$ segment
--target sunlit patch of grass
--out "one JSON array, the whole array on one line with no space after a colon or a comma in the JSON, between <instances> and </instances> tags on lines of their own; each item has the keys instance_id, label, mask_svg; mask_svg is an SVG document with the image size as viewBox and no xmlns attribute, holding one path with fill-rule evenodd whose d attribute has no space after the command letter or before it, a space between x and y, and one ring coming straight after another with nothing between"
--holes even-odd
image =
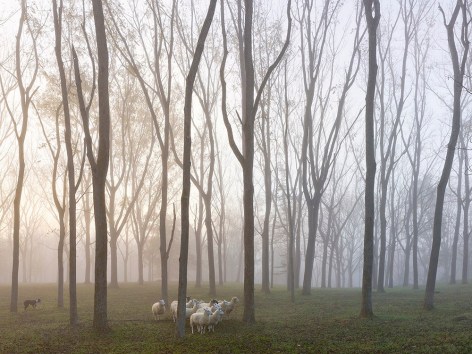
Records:
<instances>
[{"instance_id":1,"label":"sunlit patch of grass","mask_svg":"<svg viewBox=\"0 0 472 354\"><path fill-rule=\"evenodd\" d=\"M108 289L108 317L111 331L104 334L95 334L92 327L93 309L93 285L78 284L78 301L79 325L74 328L69 327L68 290L65 291L65 308L57 308L56 285L20 285L20 300L41 297L42 303L37 309L24 310L20 305L18 313L9 313L10 288L0 286L0 353L240 353L336 353L407 352L411 353L452 352L467 353L472 351L472 285L440 286L435 298L436 309L428 312L421 309L424 291L400 288L386 289L385 293L373 293L375 319L369 320L359 319L360 303L360 289L313 289L311 296L303 296L297 292L295 304L291 304L286 289L277 288L267 295L256 289L256 324L248 326L242 323L243 302L239 305L229 319L218 325L214 333L191 335L188 325L186 338L176 339L175 326L169 313L160 321L155 321L151 313L151 305L159 299L160 289L158 283L148 283L143 286L124 284L118 289ZM243 286L236 284L229 284L218 289L218 299L228 299L237 295L243 301ZM188 293L196 298L209 299L207 287L197 289L189 285ZM170 300L177 298L177 290L174 283L170 290Z\"/></svg>"}]
</instances>

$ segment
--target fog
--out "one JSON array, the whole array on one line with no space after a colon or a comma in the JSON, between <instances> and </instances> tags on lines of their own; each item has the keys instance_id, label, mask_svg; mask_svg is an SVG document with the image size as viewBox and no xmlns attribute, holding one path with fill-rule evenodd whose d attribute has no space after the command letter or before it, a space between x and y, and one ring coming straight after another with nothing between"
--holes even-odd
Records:
<instances>
[{"instance_id":1,"label":"fog","mask_svg":"<svg viewBox=\"0 0 472 354\"><path fill-rule=\"evenodd\" d=\"M367 31L360 2L315 1L310 11L301 0L292 2L293 24L289 48L262 91L254 125L254 256L256 290L266 284L290 287L289 278L293 274L295 288L303 287L311 227L315 242L310 287L362 287L364 227L365 147L364 115L368 65ZM178 281L181 228L180 207L182 189L183 113L186 78L208 2L179 1L172 21L171 0L152 7L147 2L117 1L104 6L109 55L110 127L110 154L106 188L107 219L109 237L107 279L117 278L117 282L162 282L161 221L164 146L168 145L165 227L169 282ZM431 1L384 1L378 33L378 69L374 111L376 163L373 288L381 272L383 286L425 287L430 259L436 191L446 154L453 110L453 70L442 14ZM25 120L20 85L28 86L28 123L24 145L25 175L19 214L19 283L57 283L61 209L65 228L63 251L64 281L69 280L69 196L63 102L55 53L54 30L51 3L29 0L21 40L15 48L21 11L19 3L2 1L0 56L0 284L11 284L13 260L14 202L19 170L19 135ZM192 142L188 284L216 282L219 286L244 280L244 256L243 174L223 119L220 65L224 53L218 9L207 39L194 88L192 111ZM62 27L62 50L70 109L71 141L76 182L77 230L77 283L93 282L95 238L92 179L92 168L86 156L84 125L80 110L71 52L72 45L77 50L85 100L92 98L97 56L91 4L65 3ZM470 193L469 178L471 60L466 58L461 102L461 130L445 195L437 282L468 282L470 272L468 238ZM282 48L287 31L286 2L264 1L255 3L253 45L256 95L266 72ZM229 1L225 11L229 54L224 72L227 85L226 107L236 147L243 152L242 86L237 2ZM98 97L90 102L90 129L95 157L99 143ZM211 185L211 253L210 258L204 199ZM459 39L461 16L455 26L459 57L464 53ZM308 213L313 203L318 203L316 223ZM452 16L453 4L443 4L446 18ZM90 42L91 58L81 26L83 22ZM290 266L290 239L293 237L293 270ZM210 264L215 266L215 280L209 277ZM303 153L303 139L308 140L308 153ZM166 138L166 118L171 132ZM314 82L310 99L310 80Z\"/></svg>"}]
</instances>

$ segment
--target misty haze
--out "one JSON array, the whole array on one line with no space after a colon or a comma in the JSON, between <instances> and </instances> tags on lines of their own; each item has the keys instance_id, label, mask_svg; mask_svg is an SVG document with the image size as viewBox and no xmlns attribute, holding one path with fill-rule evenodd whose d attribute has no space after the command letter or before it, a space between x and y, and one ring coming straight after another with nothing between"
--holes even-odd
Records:
<instances>
[{"instance_id":1,"label":"misty haze","mask_svg":"<svg viewBox=\"0 0 472 354\"><path fill-rule=\"evenodd\" d=\"M472 193L469 152L472 147L472 60L470 50L472 7L468 0L259 0L82 0L0 0L0 319L0 353L173 353L472 352L472 292L469 242Z\"/></svg>"}]
</instances>

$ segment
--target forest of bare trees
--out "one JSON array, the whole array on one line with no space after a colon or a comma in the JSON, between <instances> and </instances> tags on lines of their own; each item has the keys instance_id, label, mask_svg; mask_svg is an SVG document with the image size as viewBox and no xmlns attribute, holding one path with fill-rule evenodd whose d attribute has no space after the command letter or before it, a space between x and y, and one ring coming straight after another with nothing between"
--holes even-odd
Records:
<instances>
[{"instance_id":1,"label":"forest of bare trees","mask_svg":"<svg viewBox=\"0 0 472 354\"><path fill-rule=\"evenodd\" d=\"M95 283L93 326L99 331L107 328L107 291L128 282L156 284L156 296L170 303L169 284L178 282L179 313L183 312L189 288L208 288L208 294L215 299L226 284L243 283L243 322L254 323L258 319L254 293L268 294L277 286L285 287L291 303L300 294L307 297L321 288L363 288L359 304L361 318L375 315L372 292L389 292L392 287L424 289L424 310L433 309L436 283L467 284L470 271L469 251L471 190L470 167L472 64L469 45L471 10L467 0L435 2L427 0L316 0L258 1L246 0L48 1L21 0L2 3L0 73L0 281L11 286L10 312L18 312L18 290L22 283L57 283L57 307L68 307L71 327L79 323L77 283ZM184 317L179 315L178 336L184 336ZM63 299L67 288L69 304Z\"/></svg>"}]
</instances>

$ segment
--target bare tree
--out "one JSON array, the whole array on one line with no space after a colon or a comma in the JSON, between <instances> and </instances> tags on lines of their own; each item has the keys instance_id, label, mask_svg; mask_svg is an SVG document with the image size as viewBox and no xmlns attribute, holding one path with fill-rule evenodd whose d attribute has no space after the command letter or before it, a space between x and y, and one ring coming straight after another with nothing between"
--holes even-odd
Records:
<instances>
[{"instance_id":1,"label":"bare tree","mask_svg":"<svg viewBox=\"0 0 472 354\"><path fill-rule=\"evenodd\" d=\"M98 81L97 79L99 104L98 131L98 149L97 156L94 155L92 139L89 124L89 112L95 88L95 73L92 82L92 92L88 104L86 105L82 88L78 58L74 48L72 50L75 77L80 111L83 123L88 160L91 168L92 174L93 197L95 229L95 281L93 326L98 331L103 331L108 328L107 313L107 244L108 240L105 192L109 160L110 132L110 116L108 80L108 51L103 8L101 0L92 0L98 59ZM88 45L90 58L93 62L90 46ZM88 40L85 33L87 44Z\"/></svg>"},{"instance_id":2,"label":"bare tree","mask_svg":"<svg viewBox=\"0 0 472 354\"><path fill-rule=\"evenodd\" d=\"M183 165L183 181L181 201L181 243L179 263L178 313L177 328L177 336L182 338L185 334L185 326L186 312L185 308L187 292L187 276L188 254L189 230L189 208L190 186L190 171L191 151L192 97L194 89L194 84L203 52L206 38L210 29L217 2L216 0L211 0L202 28L200 32L192 62L186 79L185 92L184 119L184 142Z\"/></svg>"},{"instance_id":3,"label":"bare tree","mask_svg":"<svg viewBox=\"0 0 472 354\"><path fill-rule=\"evenodd\" d=\"M69 224L69 278L70 318L70 323L73 327L78 323L77 306L76 281L76 255L77 233L76 193L78 188L75 177L74 156L72 141L71 122L68 93L68 88L62 55L62 28L63 2L60 0L58 8L56 0L52 0L55 35L55 53L60 79L65 130L64 135L64 141L66 146L67 162L68 190ZM82 168L77 183L80 183Z\"/></svg>"},{"instance_id":4,"label":"bare tree","mask_svg":"<svg viewBox=\"0 0 472 354\"><path fill-rule=\"evenodd\" d=\"M380 249L378 271L377 291L384 292L385 274L385 268L387 229L387 219L386 214L387 205L388 185L396 163L397 162L395 154L398 131L405 101L405 88L409 48L415 29L413 18L413 5L408 6L406 0L402 0L397 18L390 32L387 36L387 42L385 50L379 45L380 68L381 70L379 88L380 117L379 128L380 168L379 174L380 180L379 216L380 220ZM399 96L396 95L397 90L393 88L391 97L385 98L385 83L387 64L391 75L393 87L397 87L397 74L394 67L394 60L391 56L391 45L393 33L398 22L400 16L404 23L403 34L404 45L403 49L401 67ZM394 99L396 111L395 116L391 119L387 119L386 104L388 99ZM387 122L388 120L394 121L389 132ZM393 228L393 219L391 225Z\"/></svg>"},{"instance_id":5,"label":"bare tree","mask_svg":"<svg viewBox=\"0 0 472 354\"><path fill-rule=\"evenodd\" d=\"M457 255L457 251L460 231L462 211L463 206L462 193L462 180L464 160L464 153L462 149L458 151L458 162L459 168L457 174L457 188L454 192L456 199L456 218L454 228L452 248L451 261L451 266L449 282L451 284L455 284L456 282ZM461 132L459 132L461 148L463 148L463 138ZM465 214L463 218L466 218ZM465 175L467 176L467 172Z\"/></svg>"},{"instance_id":6,"label":"bare tree","mask_svg":"<svg viewBox=\"0 0 472 354\"><path fill-rule=\"evenodd\" d=\"M418 248L419 230L418 199L421 191L420 180L420 173L422 158L426 100L426 59L429 51L428 32L421 36L419 32L420 24L424 22L432 6L422 2L418 4L418 11L413 13L414 31L413 39L414 43L412 56L414 61L414 95L413 99L414 105L414 121L410 136L407 142L403 135L403 127L401 128L402 138L405 147L405 151L412 169L411 186L411 205L412 231L411 241L408 240L405 246L405 268L403 285L408 287L409 277L410 254L412 254L413 278L413 288L418 289ZM410 144L413 145L413 153L409 148ZM409 229L408 220L406 224Z\"/></svg>"},{"instance_id":7,"label":"bare tree","mask_svg":"<svg viewBox=\"0 0 472 354\"><path fill-rule=\"evenodd\" d=\"M460 135L461 145L463 151L464 157L464 190L463 213L463 253L462 276L461 284L468 284L469 252L469 240L470 236L469 227L469 212L471 200L470 173L470 166L468 150L468 144L470 140L470 123L466 125L467 131ZM464 137L465 134L467 137L467 143Z\"/></svg>"},{"instance_id":8,"label":"bare tree","mask_svg":"<svg viewBox=\"0 0 472 354\"><path fill-rule=\"evenodd\" d=\"M301 37L303 72L305 95L305 105L303 123L303 134L301 158L302 164L302 179L303 191L308 210L308 238L305 259L305 269L302 294L308 296L311 292L311 286L315 254L316 237L321 201L332 172L332 166L339 153L340 142L339 138L345 103L349 91L353 85L359 69L360 61L360 43L364 34L360 31L361 7L356 8L356 29L353 38L353 45L348 67L345 73L341 92L333 120L328 119L329 114L328 109L334 85L333 80L335 51L331 57L326 57L325 50L328 41L328 34L341 5L340 0L331 5L329 0L324 2L321 17L316 28L312 29L312 22L311 18L313 9L309 1L304 1L300 20L303 30ZM327 87L323 87L323 64L328 65L330 72L327 81ZM321 118L316 127L314 118L316 109ZM315 86L318 86L318 91L315 96ZM310 39L305 43L306 38Z\"/></svg>"},{"instance_id":9,"label":"bare tree","mask_svg":"<svg viewBox=\"0 0 472 354\"><path fill-rule=\"evenodd\" d=\"M91 267L92 263L91 256L91 215L92 207L90 199L90 194L89 190L91 183L91 177L88 173L84 174L83 183L81 184L83 196L82 201L84 217L83 216L84 224L85 239L84 242L85 264L85 276L84 280L85 284L91 284Z\"/></svg>"},{"instance_id":10,"label":"bare tree","mask_svg":"<svg viewBox=\"0 0 472 354\"><path fill-rule=\"evenodd\" d=\"M144 37L145 31L141 28L137 28L138 40L144 50L146 63L152 75L153 85L147 83L142 67L137 61L116 17L110 9L109 13L114 27L117 33L117 38L112 36L118 50L138 80L152 119L161 151L161 202L159 216L159 226L161 265L161 296L166 302L168 298L168 265L166 224L168 200L169 170L168 162L169 158L170 140L171 118L172 68L174 53L174 37L175 19L177 8L177 1L173 0L168 24L164 23L164 16L161 5L155 0L147 2L152 14L152 53L148 53L148 47ZM163 130L154 106L152 92L156 92L164 117L164 125ZM137 23L140 24L141 17L137 13L135 7L134 14ZM117 44L119 39L123 47ZM164 30L169 27L169 34Z\"/></svg>"},{"instance_id":11,"label":"bare tree","mask_svg":"<svg viewBox=\"0 0 472 354\"><path fill-rule=\"evenodd\" d=\"M213 188L213 181L215 166L215 138L214 127L211 119L214 114L219 90L218 82L211 74L214 70L213 66L214 62L213 58L217 50L219 44L215 42L214 35L211 42L207 39L207 48L211 49L211 54L202 54L203 64L197 73L194 91L202 109L204 117L204 126L202 131L193 123L200 139L200 151L199 172L197 169L198 164L193 161L194 157L192 157L193 174L190 175L191 180L200 193L198 222L196 226L196 250L197 254L196 285L197 287L201 286L201 271L202 267L201 252L201 219L202 215L201 202L205 207L205 222L208 257L208 274L210 291L209 292L211 296L216 296L216 282L214 254L214 249L213 245L215 237L213 231L212 210ZM186 39L188 37L193 38L192 34L183 33L183 26L179 26L179 33L188 55L193 59L194 53L193 44ZM173 137L171 133L172 148L176 162L182 169L183 165L177 154ZM195 17L195 13L192 1L192 13ZM181 71L185 72L184 65L181 65ZM208 160L208 164L204 162Z\"/></svg>"},{"instance_id":12,"label":"bare tree","mask_svg":"<svg viewBox=\"0 0 472 354\"><path fill-rule=\"evenodd\" d=\"M7 94L11 91L4 86L4 81L0 80L3 98L9 115L12 122L18 146L18 173L13 208L13 255L10 312L17 312L18 296L19 245L20 239L20 223L21 201L25 176L25 163L24 150L25 140L28 128L29 118L29 111L32 100L37 88L32 88L35 84L39 67L39 60L36 43L39 34L39 30L33 30L31 22L34 18L28 12L28 8L26 0L21 0L21 10L16 37L15 48L15 69L11 74L14 78L21 104L21 117L17 118L13 109L10 105L7 98ZM31 41L32 49L32 55L26 65L21 63L22 51L22 37L24 33L28 33ZM27 74L29 82L25 82Z\"/></svg>"},{"instance_id":13,"label":"bare tree","mask_svg":"<svg viewBox=\"0 0 472 354\"><path fill-rule=\"evenodd\" d=\"M60 130L59 117L62 106L62 101L55 111L55 147L52 143L47 133L42 119L40 115L38 115L41 127L48 149L53 161L53 166L51 182L51 187L54 205L57 212L57 218L59 225L59 237L57 253L58 272L57 304L61 309L64 305L64 244L66 233L65 217L66 207L67 183L66 184L67 171L59 172L59 166L62 141L60 135ZM58 174L63 173L64 178L59 182L62 182L62 197L58 192Z\"/></svg>"},{"instance_id":14,"label":"bare tree","mask_svg":"<svg viewBox=\"0 0 472 354\"><path fill-rule=\"evenodd\" d=\"M373 318L372 297L372 286L373 252L374 228L375 208L374 204L375 196L375 172L376 168L374 138L374 111L375 89L377 73L377 30L380 18L380 0L363 0L368 32L369 55L368 64L368 77L366 97L365 130L366 152L365 205L364 228L364 258L362 288L362 296L360 317L365 318Z\"/></svg>"},{"instance_id":15,"label":"bare tree","mask_svg":"<svg viewBox=\"0 0 472 354\"><path fill-rule=\"evenodd\" d=\"M247 323L255 323L254 292L254 204L253 197L254 193L253 176L254 154L254 121L261 98L262 93L271 75L282 59L289 45L291 30L291 0L287 4L288 31L284 44L276 59L268 68L255 95L255 82L252 39L253 11L253 2L249 0L244 0L244 23L241 17L242 10L239 3L238 20L238 27L244 26L243 34L240 38L240 56L242 99L242 153L239 149L234 139L233 133L226 109L226 99L225 64L228 52L227 46L226 31L224 20L224 5L222 1L221 14L224 53L220 71L220 77L222 88L222 105L223 117L227 132L230 146L243 170L243 181L244 191L243 196L244 218L244 306L243 321Z\"/></svg>"},{"instance_id":16,"label":"bare tree","mask_svg":"<svg viewBox=\"0 0 472 354\"><path fill-rule=\"evenodd\" d=\"M447 151L442 173L437 188L436 205L435 207L433 229L433 239L426 285L424 303L424 308L428 310L433 308L436 278L441 240L441 230L445 191L449 179L460 129L461 111L461 95L463 87L463 80L469 48L468 31L468 25L469 21L467 0L458 0L448 23L441 5L439 7L447 33L449 49L453 68L454 88L454 97L451 133L447 147ZM463 49L461 59L459 56L456 44L456 33L454 31L459 14L463 17L460 32L460 38Z\"/></svg>"},{"instance_id":17,"label":"bare tree","mask_svg":"<svg viewBox=\"0 0 472 354\"><path fill-rule=\"evenodd\" d=\"M143 187L152 153L155 139L153 134L149 152L146 158L144 168L140 173L139 179L129 193L129 183L131 174L136 178L136 171L132 169L134 156L139 154L136 150L133 140L143 140L142 136L138 139L139 134L133 131L130 125L131 119L134 115L137 109L136 102L139 102L134 92L134 81L129 77L125 77L123 82L117 82L121 80L116 79L120 97L120 108L118 114L120 119L118 128L119 138L115 141L111 140L110 149L109 177L106 183L109 199L107 214L109 226L110 244L110 287L118 288L118 272L117 259L118 241L133 209L135 203ZM119 200L120 195L118 191L123 188L123 199ZM113 125L111 125L111 135L113 136ZM138 128L143 128L140 124ZM115 147L119 150L115 152Z\"/></svg>"}]
</instances>

